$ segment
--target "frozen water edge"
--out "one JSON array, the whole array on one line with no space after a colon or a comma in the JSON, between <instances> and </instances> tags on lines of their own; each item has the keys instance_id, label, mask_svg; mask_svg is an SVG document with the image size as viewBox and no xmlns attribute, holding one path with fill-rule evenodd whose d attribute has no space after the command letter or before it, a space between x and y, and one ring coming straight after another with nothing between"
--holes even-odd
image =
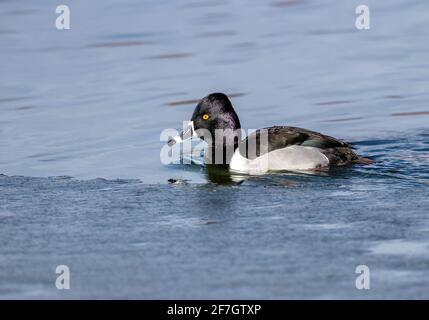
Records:
<instances>
[{"instance_id":1,"label":"frozen water edge","mask_svg":"<svg viewBox=\"0 0 429 320\"><path fill-rule=\"evenodd\" d=\"M287 184L250 181L238 186L226 186L211 184L147 185L137 181L112 181L101 179L86 181L70 179L11 177L0 177L0 210L9 214L0 216L0 240L3 244L0 250L0 297L6 298L164 298L427 298L429 255L424 250L410 256L401 246L384 245L396 241L409 242L421 247L429 246L429 220L427 216L429 191L425 186L378 188L381 180L352 175L348 177L300 177L297 184ZM364 293L355 289L355 266L367 264L372 270L372 289ZM71 268L72 290L59 292L55 287L55 265L66 264ZM357 186L368 187L369 192L357 199L339 197L334 194L337 189L352 190ZM284 206L272 206L281 202Z\"/></svg>"}]
</instances>

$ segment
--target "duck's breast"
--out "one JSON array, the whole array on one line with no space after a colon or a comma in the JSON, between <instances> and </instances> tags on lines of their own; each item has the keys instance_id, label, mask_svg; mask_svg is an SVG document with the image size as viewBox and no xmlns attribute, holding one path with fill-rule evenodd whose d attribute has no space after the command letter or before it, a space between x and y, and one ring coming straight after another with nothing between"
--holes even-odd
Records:
<instances>
[{"instance_id":1,"label":"duck's breast","mask_svg":"<svg viewBox=\"0 0 429 320\"><path fill-rule=\"evenodd\" d=\"M296 145L292 145L281 149L277 149L251 160L246 158L241 155L238 149L235 152L230 163L230 170L250 174L262 174L271 171L284 171L282 170L293 171L313 170L315 169L329 166L329 159L321 152L320 148Z\"/></svg>"}]
</instances>

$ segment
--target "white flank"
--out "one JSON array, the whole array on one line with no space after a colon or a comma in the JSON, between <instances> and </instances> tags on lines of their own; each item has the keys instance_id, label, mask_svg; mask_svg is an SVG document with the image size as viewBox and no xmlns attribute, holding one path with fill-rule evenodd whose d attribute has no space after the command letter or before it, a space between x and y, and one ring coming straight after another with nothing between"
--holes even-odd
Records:
<instances>
[{"instance_id":1,"label":"white flank","mask_svg":"<svg viewBox=\"0 0 429 320\"><path fill-rule=\"evenodd\" d=\"M298 171L313 170L317 168L325 167L329 166L329 159L323 154L319 148L294 145L284 148L275 150L254 159L250 160L242 156L237 149L232 158L230 164L230 170L251 175L263 174L269 171Z\"/></svg>"}]
</instances>

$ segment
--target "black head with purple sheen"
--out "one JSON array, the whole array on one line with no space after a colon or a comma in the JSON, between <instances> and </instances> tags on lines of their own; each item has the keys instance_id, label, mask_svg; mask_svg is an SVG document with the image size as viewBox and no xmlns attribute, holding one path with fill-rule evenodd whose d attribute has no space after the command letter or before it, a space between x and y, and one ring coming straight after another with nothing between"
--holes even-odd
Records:
<instances>
[{"instance_id":1,"label":"black head with purple sheen","mask_svg":"<svg viewBox=\"0 0 429 320\"><path fill-rule=\"evenodd\" d=\"M202 139L207 141L207 133L210 133L212 144L215 144L216 132L218 130L225 130L224 132L226 136L233 136L233 144L237 145L237 142L241 127L239 119L228 97L222 93L213 93L200 100L195 109L191 118L191 121L187 129L186 129L179 135L170 139L168 144L171 146L179 142L179 143L191 138L192 134L197 134ZM224 143L220 144L228 143L226 138Z\"/></svg>"},{"instance_id":2,"label":"black head with purple sheen","mask_svg":"<svg viewBox=\"0 0 429 320\"><path fill-rule=\"evenodd\" d=\"M216 129L229 129L236 130L241 128L239 119L228 97L222 93L212 93L201 100L196 107L192 116L191 121L193 122L194 130L205 129L209 131L214 136Z\"/></svg>"}]
</instances>

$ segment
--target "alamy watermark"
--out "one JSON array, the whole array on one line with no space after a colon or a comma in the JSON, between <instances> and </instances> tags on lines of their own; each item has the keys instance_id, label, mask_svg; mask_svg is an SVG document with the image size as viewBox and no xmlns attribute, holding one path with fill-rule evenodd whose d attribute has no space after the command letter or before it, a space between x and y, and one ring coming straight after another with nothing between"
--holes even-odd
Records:
<instances>
[{"instance_id":1,"label":"alamy watermark","mask_svg":"<svg viewBox=\"0 0 429 320\"><path fill-rule=\"evenodd\" d=\"M355 25L358 30L366 30L370 29L370 10L368 6L364 5L360 5L356 7L355 12L358 15L355 21Z\"/></svg>"},{"instance_id":2,"label":"alamy watermark","mask_svg":"<svg viewBox=\"0 0 429 320\"><path fill-rule=\"evenodd\" d=\"M57 5L55 12L60 15L56 18L55 25L58 30L66 30L70 29L70 8L66 5Z\"/></svg>"},{"instance_id":3,"label":"alamy watermark","mask_svg":"<svg viewBox=\"0 0 429 320\"><path fill-rule=\"evenodd\" d=\"M58 290L69 290L70 288L70 270L68 266L66 265L58 265L55 270L56 274L60 274L56 277L55 285Z\"/></svg>"},{"instance_id":4,"label":"alamy watermark","mask_svg":"<svg viewBox=\"0 0 429 320\"><path fill-rule=\"evenodd\" d=\"M205 164L229 164L233 156L238 149L240 155L244 157L252 159L268 153L268 129L248 130L247 140L242 140L246 135L246 130L242 129L232 130L234 129L213 129L213 133L207 129L202 129L194 130L193 123L184 121L183 124L183 130L180 134L177 129L166 129L161 132L159 140L169 142L161 148L160 155L160 159L161 163L166 165L179 162L183 164L190 164L193 158L199 158L205 151ZM261 157L260 165L264 165L264 157ZM183 157L183 154L188 154L190 157ZM192 144L195 140L198 144Z\"/></svg>"},{"instance_id":5,"label":"alamy watermark","mask_svg":"<svg viewBox=\"0 0 429 320\"><path fill-rule=\"evenodd\" d=\"M61 4L56 7L55 12L60 15L56 17L55 25L58 30L70 30L70 9L68 5ZM361 4L356 7L355 12L358 16L356 18L355 23L355 27L359 30L366 30L370 29L370 10L368 6Z\"/></svg>"},{"instance_id":6,"label":"alamy watermark","mask_svg":"<svg viewBox=\"0 0 429 320\"><path fill-rule=\"evenodd\" d=\"M369 290L370 288L370 270L368 266L366 265L358 265L355 270L355 274L359 274L356 279L355 282L356 289L361 290Z\"/></svg>"}]
</instances>

